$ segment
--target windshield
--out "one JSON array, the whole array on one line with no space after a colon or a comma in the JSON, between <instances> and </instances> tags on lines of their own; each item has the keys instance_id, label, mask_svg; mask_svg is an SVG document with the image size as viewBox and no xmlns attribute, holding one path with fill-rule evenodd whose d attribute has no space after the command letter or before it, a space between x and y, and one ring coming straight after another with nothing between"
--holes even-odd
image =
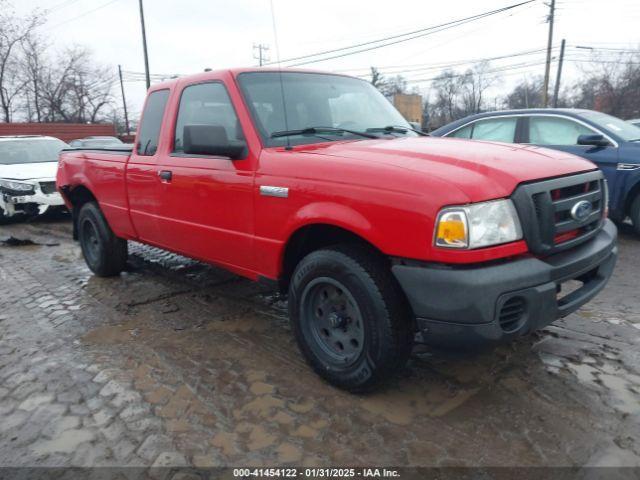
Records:
<instances>
[{"instance_id":1,"label":"windshield","mask_svg":"<svg viewBox=\"0 0 640 480\"><path fill-rule=\"evenodd\" d=\"M592 111L581 113L581 116L593 122L599 126L626 141L640 141L640 128L632 124L610 115L599 112Z\"/></svg>"},{"instance_id":2,"label":"windshield","mask_svg":"<svg viewBox=\"0 0 640 480\"><path fill-rule=\"evenodd\" d=\"M368 82L350 77L326 74L283 72L252 72L240 74L238 78L241 89L263 141L268 146L282 146L287 144L287 137L271 138L272 133L278 132L307 129L313 127L328 127L363 132L371 128L381 128L391 125L411 128L407 122L386 98ZM324 132L319 133L290 135L288 138L291 144L296 145L348 139L363 139L364 137L347 132ZM416 136L415 132L408 131L397 134L404 136ZM283 92L286 106L286 123L283 102Z\"/></svg>"},{"instance_id":3,"label":"windshield","mask_svg":"<svg viewBox=\"0 0 640 480\"><path fill-rule=\"evenodd\" d=\"M0 141L0 164L24 164L46 162L57 162L59 153L62 149L67 147L67 144L57 139L18 139L14 140L6 140Z\"/></svg>"}]
</instances>

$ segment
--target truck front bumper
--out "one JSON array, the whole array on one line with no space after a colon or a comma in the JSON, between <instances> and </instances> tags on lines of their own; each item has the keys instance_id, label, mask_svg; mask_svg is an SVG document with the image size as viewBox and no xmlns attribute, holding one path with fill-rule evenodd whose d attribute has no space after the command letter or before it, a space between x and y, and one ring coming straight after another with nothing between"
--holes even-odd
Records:
<instances>
[{"instance_id":1,"label":"truck front bumper","mask_svg":"<svg viewBox=\"0 0 640 480\"><path fill-rule=\"evenodd\" d=\"M392 268L393 273L403 289L417 319L419 328L423 331L425 340L432 344L465 345L472 343L493 343L514 338L545 326L557 319L570 314L589 301L603 289L612 274L617 258L617 229L610 220L606 220L602 229L596 237L570 250L541 259L527 258L480 266L458 266L420 263L407 261L396 261ZM564 288L580 286L563 296L563 284L574 279L580 284L568 283Z\"/></svg>"}]
</instances>

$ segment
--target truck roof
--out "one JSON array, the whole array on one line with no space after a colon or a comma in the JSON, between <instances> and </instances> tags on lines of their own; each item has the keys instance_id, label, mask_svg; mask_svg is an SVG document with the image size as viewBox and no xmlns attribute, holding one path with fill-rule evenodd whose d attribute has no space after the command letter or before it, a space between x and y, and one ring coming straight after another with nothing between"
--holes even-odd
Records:
<instances>
[{"instance_id":1,"label":"truck roof","mask_svg":"<svg viewBox=\"0 0 640 480\"><path fill-rule=\"evenodd\" d=\"M261 73L269 72L298 73L311 73L331 75L341 76L353 78L358 78L349 75L321 70L281 67L275 66L257 67L242 67L207 71L178 77L152 85L149 91L167 88L179 82L188 81L188 82L212 80L221 78L223 76L230 75L235 78L242 73L262 72Z\"/></svg>"}]
</instances>

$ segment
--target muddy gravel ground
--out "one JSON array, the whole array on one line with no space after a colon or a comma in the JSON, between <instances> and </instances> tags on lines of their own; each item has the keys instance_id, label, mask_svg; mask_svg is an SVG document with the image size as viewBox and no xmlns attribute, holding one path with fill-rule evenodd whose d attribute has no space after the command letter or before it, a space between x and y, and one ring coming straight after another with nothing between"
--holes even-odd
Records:
<instances>
[{"instance_id":1,"label":"muddy gravel ground","mask_svg":"<svg viewBox=\"0 0 640 480\"><path fill-rule=\"evenodd\" d=\"M154 465L237 466L328 465L436 466L640 466L640 240L622 231L619 266L606 290L582 310L536 334L491 351L467 353L418 349L398 379L377 393L357 396L334 389L315 376L304 363L293 341L282 300L263 287L213 267L132 243L129 270L118 278L94 278L85 265L66 217L0 226L0 240L21 239L0 244L0 466L150 466Z\"/></svg>"}]
</instances>

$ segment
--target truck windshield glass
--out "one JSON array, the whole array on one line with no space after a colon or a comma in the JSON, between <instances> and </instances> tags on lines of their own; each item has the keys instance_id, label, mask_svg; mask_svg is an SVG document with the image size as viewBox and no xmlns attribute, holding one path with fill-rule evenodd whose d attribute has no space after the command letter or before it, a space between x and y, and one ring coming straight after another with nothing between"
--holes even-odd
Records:
<instances>
[{"instance_id":1,"label":"truck windshield glass","mask_svg":"<svg viewBox=\"0 0 640 480\"><path fill-rule=\"evenodd\" d=\"M62 149L67 147L67 144L57 139L18 139L14 140L8 140L0 141L0 164L8 165L9 164L22 164L48 162L57 162L59 153Z\"/></svg>"},{"instance_id":2,"label":"truck windshield glass","mask_svg":"<svg viewBox=\"0 0 640 480\"><path fill-rule=\"evenodd\" d=\"M363 132L373 128L383 128L390 125L405 127L409 130L403 136L416 136L404 118L378 90L366 81L344 76L310 73L288 72L251 72L238 75L240 86L265 146L282 146L287 144L287 137L272 138L272 133L298 130L302 131L319 127L327 127ZM294 145L351 139L366 139L362 136L344 131L340 132L323 132L321 136L302 133L288 136L290 143Z\"/></svg>"},{"instance_id":3,"label":"truck windshield glass","mask_svg":"<svg viewBox=\"0 0 640 480\"><path fill-rule=\"evenodd\" d=\"M632 124L610 115L599 112L589 111L580 114L585 118L595 123L603 129L608 131L626 141L640 141L640 128Z\"/></svg>"}]
</instances>

